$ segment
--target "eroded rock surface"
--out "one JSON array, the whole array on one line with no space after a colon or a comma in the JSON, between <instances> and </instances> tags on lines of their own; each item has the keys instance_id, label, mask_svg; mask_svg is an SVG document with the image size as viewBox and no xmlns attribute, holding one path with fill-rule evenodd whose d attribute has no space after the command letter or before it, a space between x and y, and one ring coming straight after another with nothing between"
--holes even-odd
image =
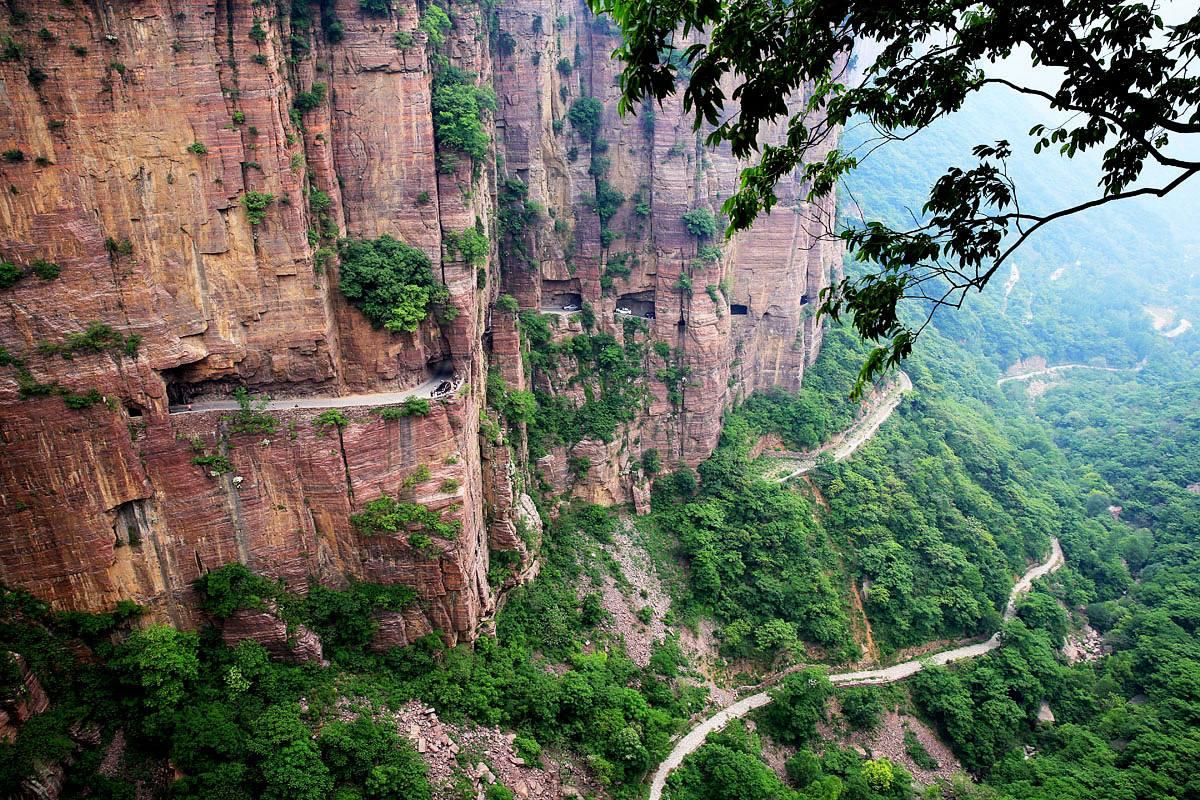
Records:
<instances>
[{"instance_id":1,"label":"eroded rock surface","mask_svg":"<svg viewBox=\"0 0 1200 800\"><path fill-rule=\"evenodd\" d=\"M0 62L0 150L20 150L23 158L1 161L0 256L25 268L42 259L62 267L52 281L28 275L0 293L0 582L28 589L62 609L102 610L125 598L150 606L153 617L187 626L198 622L192 582L206 571L236 560L303 593L312 579L340 588L355 580L413 586L419 601L403 613L381 616L379 646L400 645L433 631L453 642L473 639L498 605L497 591L535 575L540 521L528 498L541 485L596 502L647 508L649 483L638 467L643 452L657 449L664 465L697 464L716 446L721 410L758 387L796 387L821 344L812 313L817 292L838 274L840 250L820 235L833 213L832 202L810 208L798 179L783 182L777 211L727 245L688 233L681 216L694 208L716 210L735 186L740 165L726 153L704 151L676 99L636 117L618 117L614 30L580 4L561 0L507 0L496 7L498 30L489 30L476 7L456 6L443 52L449 64L496 88L497 110L487 124L496 157L439 161L431 108L433 74L415 0L395 0L390 16L365 15L356 0L336 0L343 38L328 43L317 25L294 27L289 7L234 0L179 4L147 0L121 4L28 4L28 19L12 31L22 59ZM595 310L595 330L621 336L627 320L641 319L647 404L608 441L590 439L531 458L519 429L480 437L489 368L516 391L543 387L580 401L586 390L566 374L526 378L516 316L492 307L501 291L534 310L576 299ZM392 235L428 253L451 301L410 334L376 330L337 290L336 238ZM331 397L408 389L453 373L462 389L432 404L431 414L387 421L361 408L340 432L315 425L318 409L279 412L274 433L237 433L227 411L172 415L170 407L244 387L274 397ZM348 518L383 493L425 506L462 525L459 535L416 549L404 535L361 535ZM498 260L500 188L515 178L541 210L521 236L524 261ZM602 103L600 134L586 140L565 117L584 92ZM474 226L488 234L494 252L471 264L444 241ZM114 345L62 354L60 346L95 322L120 334ZM517 551L519 562L499 587L488 585L492 552ZM594 208L601 188L624 197L603 225ZM676 397L656 375L668 365L686 376ZM104 399L72 410L50 388ZM250 221L247 194L270 195L260 223ZM562 315L558 337L583 332L579 321ZM397 46L396 32L412 35L412 47ZM303 113L295 101L319 96Z\"/></svg>"}]
</instances>

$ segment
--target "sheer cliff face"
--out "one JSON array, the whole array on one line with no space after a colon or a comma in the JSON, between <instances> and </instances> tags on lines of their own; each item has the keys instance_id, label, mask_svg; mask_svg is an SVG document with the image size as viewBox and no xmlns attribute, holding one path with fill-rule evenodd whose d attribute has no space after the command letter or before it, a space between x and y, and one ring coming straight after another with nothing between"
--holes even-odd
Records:
<instances>
[{"instance_id":1,"label":"sheer cliff face","mask_svg":"<svg viewBox=\"0 0 1200 800\"><path fill-rule=\"evenodd\" d=\"M644 500L644 486L637 486L635 462L643 451L656 449L664 464L697 465L715 448L723 409L756 389L774 386L798 389L805 369L816 358L822 333L814 318L818 295L842 264L840 244L821 234L833 229L833 201L810 208L798 179L780 185L777 210L728 243L698 238L687 231L683 215L699 208L716 212L737 187L741 164L728 153L705 148L677 96L622 119L617 112L619 63L609 56L619 43L617 30L570 1L508 0L497 5L502 42L494 54L494 84L498 96L497 137L504 155L505 174L528 183L530 197L554 212L527 236L528 260L504 264L504 285L526 308L561 309L564 300L592 305L599 330L621 336L626 309L650 323L646 341L669 344L671 356L652 355L645 366L648 377L669 366L686 378L679 383L682 399L672 398L665 383L651 379L651 405L612 443L585 440L569 450L561 447L539 465L552 486L601 503ZM567 119L571 105L583 95L601 100L603 111L599 137L592 143ZM596 212L594 199L606 183L626 198L605 225ZM585 456L592 466L585 479L572 486L565 466L571 456ZM566 382L547 376L542 385L562 391ZM630 269L626 277L606 266L615 262ZM581 331L577 323L562 326L564 336ZM721 258L711 257L713 245L720 245Z\"/></svg>"},{"instance_id":2,"label":"sheer cliff face","mask_svg":"<svg viewBox=\"0 0 1200 800\"><path fill-rule=\"evenodd\" d=\"M62 267L51 281L29 274L0 292L0 582L27 588L65 608L97 610L130 598L183 625L195 622L191 582L204 571L236 559L301 591L313 578L335 586L356 579L417 587L420 606L383 627L396 644L436 628L452 639L471 638L496 604L487 580L489 549L524 549L514 523L522 496L512 477L538 468L556 488L608 503L641 498L643 491L627 473L642 451L657 448L665 462L696 464L715 446L721 409L757 387L797 386L820 341L809 310L840 254L813 239L811 214L793 211L795 187L786 187L778 211L726 246L720 260L700 260L681 215L732 194L738 166L727 154L703 151L676 101L655 110L653 126L616 116L614 37L578 3L504 0L490 25L479 6L454 5L442 55L497 90L495 160L439 173L430 105L432 72L414 1L395 0L390 17L365 16L356 0L325 3L342 27L339 42L323 34L316 2L307 24L279 5L240 0L187 3L143 0L121 4L22 5L27 18L9 32L21 57L0 62L0 151L20 150L24 157L1 160L0 256L23 267L42 259ZM618 307L653 313L648 338L669 343L677 366L691 371L681 402L671 403L665 385L647 377L654 401L611 443L585 441L533 465L510 465L513 449L479 437L488 362L515 387L525 383L512 316L488 310L501 286L529 309L588 301L602 330L620 331ZM393 236L425 251L450 291L452 311L431 315L414 335L377 330L336 291L336 264L324 256L338 236ZM236 433L226 412L169 413L169 405L245 387L275 397L327 397L408 389L451 370L463 378L463 390L422 416L387 421L361 407L341 431L313 424L319 410L281 410L274 435ZM497 179L520 178L554 219L527 233L532 266L473 265L443 253L443 237L482 223L494 235ZM382 493L421 503L463 524L459 535L419 552L399 536L362 536L348 517ZM581 92L602 101L607 183L628 197L609 221L607 247L593 206L592 144L561 119ZM141 339L135 346L51 352L93 322ZM37 389L55 384L80 395L96 389L106 400L77 410ZM617 253L630 253L630 273L601 288L604 263ZM244 198L253 191L274 196L260 224L251 224ZM324 84L325 97L302 116L293 111L297 94ZM567 457L589 454L593 469L569 487ZM192 463L197 456L228 457L231 472ZM309 200L318 189L330 197L323 221ZM682 272L691 274L692 292L676 289ZM412 35L413 46L397 47L397 30ZM656 355L647 364L648 377L665 365Z\"/></svg>"}]
</instances>

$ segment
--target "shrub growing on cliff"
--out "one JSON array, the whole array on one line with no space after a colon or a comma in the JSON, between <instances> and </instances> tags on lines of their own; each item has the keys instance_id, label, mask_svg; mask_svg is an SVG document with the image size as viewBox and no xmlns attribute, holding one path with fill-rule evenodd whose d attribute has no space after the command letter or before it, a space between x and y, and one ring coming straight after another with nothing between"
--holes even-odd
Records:
<instances>
[{"instance_id":1,"label":"shrub growing on cliff","mask_svg":"<svg viewBox=\"0 0 1200 800\"><path fill-rule=\"evenodd\" d=\"M31 263L31 269L34 274L41 279L47 281L57 278L61 272L61 268L59 264L41 259L38 259Z\"/></svg>"},{"instance_id":2,"label":"shrub growing on cliff","mask_svg":"<svg viewBox=\"0 0 1200 800\"><path fill-rule=\"evenodd\" d=\"M429 257L420 250L384 234L376 240L344 240L338 244L341 260L339 287L344 296L365 314L373 325L395 331L414 332L426 317L431 303L445 303L449 298L449 292L434 278Z\"/></svg>"},{"instance_id":3,"label":"shrub growing on cliff","mask_svg":"<svg viewBox=\"0 0 1200 800\"><path fill-rule=\"evenodd\" d=\"M359 8L365 13L378 16L387 16L392 9L392 4L391 0L359 0Z\"/></svg>"},{"instance_id":4,"label":"shrub growing on cliff","mask_svg":"<svg viewBox=\"0 0 1200 800\"><path fill-rule=\"evenodd\" d=\"M250 191L242 196L241 203L246 210L247 218L251 225L257 225L265 221L267 208L275 201L275 195L254 191Z\"/></svg>"},{"instance_id":5,"label":"shrub growing on cliff","mask_svg":"<svg viewBox=\"0 0 1200 800\"><path fill-rule=\"evenodd\" d=\"M262 398L254 401L245 387L238 387L234 392L234 397L239 406L239 410L236 414L223 417L225 421L229 423L230 431L236 434L244 434L267 435L274 434L278 425L278 420L266 411L268 399Z\"/></svg>"},{"instance_id":6,"label":"shrub growing on cliff","mask_svg":"<svg viewBox=\"0 0 1200 800\"><path fill-rule=\"evenodd\" d=\"M489 248L488 238L481 232L475 228L469 228L459 233L447 232L444 236L447 252L452 256L457 252L468 264L475 265L486 259Z\"/></svg>"},{"instance_id":7,"label":"shrub growing on cliff","mask_svg":"<svg viewBox=\"0 0 1200 800\"><path fill-rule=\"evenodd\" d=\"M708 208L698 208L683 214L682 218L686 228L691 235L700 239L708 239L714 236L718 230L714 214Z\"/></svg>"},{"instance_id":8,"label":"shrub growing on cliff","mask_svg":"<svg viewBox=\"0 0 1200 800\"><path fill-rule=\"evenodd\" d=\"M573 127L581 137L589 141L594 141L600 129L603 106L599 101L592 97L582 97L577 99L571 104L568 115Z\"/></svg>"},{"instance_id":9,"label":"shrub growing on cliff","mask_svg":"<svg viewBox=\"0 0 1200 800\"><path fill-rule=\"evenodd\" d=\"M379 409L380 418L388 421L414 416L428 416L431 408L428 398L409 397L399 405L386 407Z\"/></svg>"},{"instance_id":10,"label":"shrub growing on cliff","mask_svg":"<svg viewBox=\"0 0 1200 800\"><path fill-rule=\"evenodd\" d=\"M93 322L83 331L71 333L61 342L39 342L38 349L41 354L47 356L57 354L67 359L78 353L98 353L106 351L120 353L134 358L141 341L141 336L137 334L123 335L105 323Z\"/></svg>"},{"instance_id":11,"label":"shrub growing on cliff","mask_svg":"<svg viewBox=\"0 0 1200 800\"><path fill-rule=\"evenodd\" d=\"M451 540L456 538L461 528L461 524L458 520L444 521L440 515L419 504L399 501L386 494L365 505L362 513L351 515L350 522L361 535L376 535L402 532L419 533Z\"/></svg>"},{"instance_id":12,"label":"shrub growing on cliff","mask_svg":"<svg viewBox=\"0 0 1200 800\"><path fill-rule=\"evenodd\" d=\"M193 584L201 596L200 608L206 613L217 619L226 619L240 609L260 610L266 608L266 601L276 599L283 593L280 585L253 573L243 564L234 562L213 570L197 579Z\"/></svg>"},{"instance_id":13,"label":"shrub growing on cliff","mask_svg":"<svg viewBox=\"0 0 1200 800\"><path fill-rule=\"evenodd\" d=\"M20 280L23 275L22 270L13 263L8 261L0 262L0 289L5 289L11 287Z\"/></svg>"},{"instance_id":14,"label":"shrub growing on cliff","mask_svg":"<svg viewBox=\"0 0 1200 800\"><path fill-rule=\"evenodd\" d=\"M475 159L481 159L486 156L489 139L483 127L484 110L495 110L495 96L490 87L475 86L473 74L454 67L446 67L438 72L434 80L432 103L433 121L437 142L441 147L463 152Z\"/></svg>"},{"instance_id":15,"label":"shrub growing on cliff","mask_svg":"<svg viewBox=\"0 0 1200 800\"><path fill-rule=\"evenodd\" d=\"M313 84L309 90L297 94L293 102L294 107L303 113L310 111L318 107L324 102L327 92L327 87L325 83L318 82Z\"/></svg>"},{"instance_id":16,"label":"shrub growing on cliff","mask_svg":"<svg viewBox=\"0 0 1200 800\"><path fill-rule=\"evenodd\" d=\"M68 408L75 410L80 410L88 408L101 402L104 398L97 389L91 389L83 393L78 393L67 391L62 394L64 402Z\"/></svg>"},{"instance_id":17,"label":"shrub growing on cliff","mask_svg":"<svg viewBox=\"0 0 1200 800\"><path fill-rule=\"evenodd\" d=\"M444 42L446 32L451 28L451 20L445 11L437 5L430 3L423 13L418 28L427 34L427 41L430 46L435 48L441 46Z\"/></svg>"},{"instance_id":18,"label":"shrub growing on cliff","mask_svg":"<svg viewBox=\"0 0 1200 800\"><path fill-rule=\"evenodd\" d=\"M220 475L227 474L233 471L233 464L229 458L220 454L206 454L194 456L191 460L191 463L200 467L211 477L219 477Z\"/></svg>"},{"instance_id":19,"label":"shrub growing on cliff","mask_svg":"<svg viewBox=\"0 0 1200 800\"><path fill-rule=\"evenodd\" d=\"M350 424L350 420L343 412L338 409L328 409L318 414L313 423L318 430L323 433L332 428L339 430L346 427Z\"/></svg>"}]
</instances>

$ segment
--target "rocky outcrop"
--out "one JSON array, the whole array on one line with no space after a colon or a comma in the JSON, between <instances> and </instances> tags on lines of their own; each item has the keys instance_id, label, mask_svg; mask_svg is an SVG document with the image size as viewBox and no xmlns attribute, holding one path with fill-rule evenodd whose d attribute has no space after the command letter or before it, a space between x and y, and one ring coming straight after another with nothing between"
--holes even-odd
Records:
<instances>
[{"instance_id":1,"label":"rocky outcrop","mask_svg":"<svg viewBox=\"0 0 1200 800\"><path fill-rule=\"evenodd\" d=\"M9 652L0 656L7 658L19 677L18 685L10 696L0 698L0 742L13 742L22 726L30 719L47 710L50 705L50 701L40 682L20 654Z\"/></svg>"},{"instance_id":2,"label":"rocky outcrop","mask_svg":"<svg viewBox=\"0 0 1200 800\"><path fill-rule=\"evenodd\" d=\"M288 663L321 663L323 659L322 643L315 633L302 625L290 625L279 616L275 607L260 610L241 608L221 623L222 640L231 647L246 639L258 642L272 658Z\"/></svg>"},{"instance_id":3,"label":"rocky outcrop","mask_svg":"<svg viewBox=\"0 0 1200 800\"><path fill-rule=\"evenodd\" d=\"M645 503L636 463L643 452L656 449L666 466L698 464L715 448L723 410L755 389L773 386L796 389L819 350L821 335L815 312L819 291L840 276L842 250L833 230L833 198L813 204L805 200L807 189L797 174L781 183L777 209L728 243L689 233L682 216L699 208L719 214L721 203L735 191L741 164L724 151L706 150L677 96L623 118L617 114L619 62L609 57L619 40L609 21L592 16L583 4L560 0L513 0L498 6L500 37L510 45L495 55L494 80L499 101L497 126L505 157L503 175L527 183L530 200L554 213L528 226L521 253L504 261L505 287L527 308L556 310L566 303L592 306L597 330L621 336L628 318L637 316L649 324L643 342L669 345L670 356L649 355L645 366L650 399L642 413L611 442L584 440L569 451L560 447L537 465L549 486L592 501ZM582 135L569 119L570 106L586 95L603 104L601 131L595 142ZM606 222L597 215L595 197L607 189L625 198ZM684 377L677 397L655 375L666 366ZM585 475L569 475L568 460L586 458L591 463ZM565 380L545 384L561 392ZM562 335L583 331L577 322Z\"/></svg>"},{"instance_id":4,"label":"rocky outcrop","mask_svg":"<svg viewBox=\"0 0 1200 800\"><path fill-rule=\"evenodd\" d=\"M507 0L489 12L456 3L438 59L496 90L494 159L440 161L431 106L434 67L416 0L393 0L391 14L372 17L354 0L323 4L341 21L337 42L323 34L317 3L260 4L249 0L133 3L29 6L9 31L21 57L1 62L0 160L0 256L30 271L38 260L60 265L58 277L26 276L0 293L0 581L27 589L65 609L102 610L125 598L148 605L154 617L189 626L198 623L192 581L208 570L236 560L303 593L311 580L340 587L353 580L414 586L419 601L404 612L381 615L379 646L401 645L434 631L452 642L471 640L497 606L497 589L488 583L493 552L506 551L507 586L534 575L541 520L529 497L542 485L596 502L647 505L648 483L638 468L644 451L658 450L665 468L699 462L715 447L722 409L757 387L798 385L821 340L811 312L817 292L835 275L840 252L819 234L833 207L808 207L799 182L786 183L777 212L728 244L698 240L682 224L685 211L718 206L733 191L739 166L729 155L702 149L677 99L623 120L616 113L615 33L577 1ZM597 330L620 335L632 315L643 319L647 403L609 442L590 439L531 458L519 425L495 436L484 394L490 368L514 391L542 387L579 399L587 391L566 374L529 376L515 314L492 306L502 289L531 310L575 298L594 309ZM391 235L425 251L451 299L411 334L376 330L337 290L336 238ZM432 404L430 415L387 420L362 407L340 431L314 424L321 409L278 411L275 432L238 433L226 412L174 414L171 407L241 386L275 397L325 398L409 389L454 372L462 389ZM383 494L422 504L462 526L457 536L414 548L405 536L362 535L348 518ZM496 250L472 264L443 245L446 236L477 227L499 242L505 186L514 179L528 186L530 218L499 265ZM600 134L585 138L567 118L570 105L586 93L602 103ZM603 222L595 210L597 193L624 196ZM685 376L676 395L654 376L666 366ZM94 322L96 346L70 346ZM563 315L557 337L583 330ZM257 225L250 212L255 200L266 207Z\"/></svg>"}]
</instances>

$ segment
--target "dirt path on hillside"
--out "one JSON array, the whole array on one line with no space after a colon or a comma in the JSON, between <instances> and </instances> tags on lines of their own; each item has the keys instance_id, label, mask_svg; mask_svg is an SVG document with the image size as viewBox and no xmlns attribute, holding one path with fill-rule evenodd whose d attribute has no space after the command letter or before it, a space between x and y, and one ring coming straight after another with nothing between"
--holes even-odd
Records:
<instances>
[{"instance_id":1,"label":"dirt path on hillside","mask_svg":"<svg viewBox=\"0 0 1200 800\"><path fill-rule=\"evenodd\" d=\"M750 711L768 704L772 700L769 691L762 691L741 700L723 709L700 723L683 736L653 774L648 800L661 800L667 777L690 754L701 747L709 734L722 729L733 719L743 717ZM926 663L940 665L980 656L1000 646L999 632L986 641L962 646L935 654L925 659L910 661L884 668L829 675L829 679L835 686L879 685L899 681L921 671ZM1046 561L1028 570L1013 587L1004 614L1005 621L1014 618L1017 599L1031 588L1033 582L1061 567L1064 563L1063 551L1056 537L1052 542L1052 553Z\"/></svg>"},{"instance_id":2,"label":"dirt path on hillside","mask_svg":"<svg viewBox=\"0 0 1200 800\"><path fill-rule=\"evenodd\" d=\"M883 423L887 421L898 406L903 394L913 389L912 381L906 373L900 372L897 382L884 392L863 417L856 421L845 431L832 438L830 442L814 450L780 460L781 467L790 471L774 480L782 483L811 471L816 465L818 457L823 454L830 454L836 462L847 458L873 437Z\"/></svg>"},{"instance_id":3,"label":"dirt path on hillside","mask_svg":"<svg viewBox=\"0 0 1200 800\"><path fill-rule=\"evenodd\" d=\"M1069 363L1044 368L1024 373L1000 377L995 384L999 386L1011 381L1021 381L1040 376L1051 375L1073 369L1085 369L1109 372L1133 372L1140 371L1141 365L1130 368L1120 368L1104 367L1075 363Z\"/></svg>"}]
</instances>

